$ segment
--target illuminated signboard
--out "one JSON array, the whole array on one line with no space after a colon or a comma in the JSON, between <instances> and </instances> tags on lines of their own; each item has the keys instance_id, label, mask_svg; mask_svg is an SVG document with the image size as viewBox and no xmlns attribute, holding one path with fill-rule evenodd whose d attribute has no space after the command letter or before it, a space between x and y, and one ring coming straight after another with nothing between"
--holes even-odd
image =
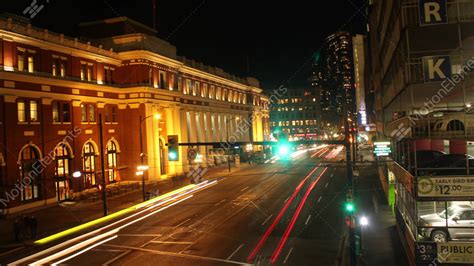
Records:
<instances>
[{"instance_id":1,"label":"illuminated signboard","mask_svg":"<svg viewBox=\"0 0 474 266\"><path fill-rule=\"evenodd\" d=\"M391 143L387 141L383 141L385 142L374 142L374 152L376 156L387 156L391 153L391 149L390 147Z\"/></svg>"}]
</instances>

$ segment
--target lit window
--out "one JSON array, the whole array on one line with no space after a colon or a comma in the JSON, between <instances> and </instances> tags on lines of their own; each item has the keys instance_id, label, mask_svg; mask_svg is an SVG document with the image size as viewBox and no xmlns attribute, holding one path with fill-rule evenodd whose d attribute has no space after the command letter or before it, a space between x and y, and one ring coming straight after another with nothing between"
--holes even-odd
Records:
<instances>
[{"instance_id":1,"label":"lit window","mask_svg":"<svg viewBox=\"0 0 474 266\"><path fill-rule=\"evenodd\" d=\"M60 122L59 115L59 109L60 103L56 102L52 104L52 113L53 121L54 123L58 123Z\"/></svg>"},{"instance_id":2,"label":"lit window","mask_svg":"<svg viewBox=\"0 0 474 266\"><path fill-rule=\"evenodd\" d=\"M87 106L86 104L82 104L81 107L81 122L87 122Z\"/></svg>"},{"instance_id":3,"label":"lit window","mask_svg":"<svg viewBox=\"0 0 474 266\"><path fill-rule=\"evenodd\" d=\"M93 105L88 105L89 116L88 119L89 117L89 122L94 122L96 121L96 117L95 106Z\"/></svg>"},{"instance_id":4,"label":"lit window","mask_svg":"<svg viewBox=\"0 0 474 266\"><path fill-rule=\"evenodd\" d=\"M34 59L32 55L31 55L29 56L28 57L28 72L33 73L34 71Z\"/></svg>"},{"instance_id":5,"label":"lit window","mask_svg":"<svg viewBox=\"0 0 474 266\"><path fill-rule=\"evenodd\" d=\"M18 101L17 104L17 110L18 118L18 122L24 122L26 121L26 117L25 102L23 101Z\"/></svg>"},{"instance_id":6,"label":"lit window","mask_svg":"<svg viewBox=\"0 0 474 266\"><path fill-rule=\"evenodd\" d=\"M37 121L38 121L38 106L37 101L32 100L31 102L30 100L30 121L34 122Z\"/></svg>"},{"instance_id":7,"label":"lit window","mask_svg":"<svg viewBox=\"0 0 474 266\"><path fill-rule=\"evenodd\" d=\"M24 54L20 52L19 52L17 56L18 62L18 69L19 71L23 71L25 70L24 63Z\"/></svg>"}]
</instances>

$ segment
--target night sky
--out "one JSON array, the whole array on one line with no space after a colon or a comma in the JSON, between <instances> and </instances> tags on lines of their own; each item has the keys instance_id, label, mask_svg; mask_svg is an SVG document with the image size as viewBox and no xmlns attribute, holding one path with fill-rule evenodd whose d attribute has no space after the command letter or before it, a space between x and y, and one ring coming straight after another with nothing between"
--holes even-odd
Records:
<instances>
[{"instance_id":1,"label":"night sky","mask_svg":"<svg viewBox=\"0 0 474 266\"><path fill-rule=\"evenodd\" d=\"M365 8L361 8L363 0L299 1L248 1L188 0L184 1L174 0L156 0L156 24L159 37L178 47L178 54L207 64L223 68L226 71L239 76L254 76L260 80L264 89L273 89L282 84L304 86L308 84L312 56L321 46L325 37L338 30L346 30L354 34L364 32ZM127 16L153 27L153 0L132 0L126 1L106 0L84 0L80 1L60 0L38 0L39 3L45 3L45 7L32 21L33 25L68 35L77 36L77 23L119 16ZM12 1L1 1L0 10L18 14L31 4L32 0L16 0Z\"/></svg>"}]
</instances>

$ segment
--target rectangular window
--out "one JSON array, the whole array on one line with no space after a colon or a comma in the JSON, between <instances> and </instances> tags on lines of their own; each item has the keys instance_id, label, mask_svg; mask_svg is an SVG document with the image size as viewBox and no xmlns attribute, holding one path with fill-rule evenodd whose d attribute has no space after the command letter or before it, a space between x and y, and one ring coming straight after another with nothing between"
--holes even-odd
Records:
<instances>
[{"instance_id":1,"label":"rectangular window","mask_svg":"<svg viewBox=\"0 0 474 266\"><path fill-rule=\"evenodd\" d=\"M52 115L53 121L54 123L58 123L60 122L60 118L59 114L60 110L60 103L56 102L52 104Z\"/></svg>"},{"instance_id":2,"label":"rectangular window","mask_svg":"<svg viewBox=\"0 0 474 266\"><path fill-rule=\"evenodd\" d=\"M199 82L195 82L194 85L192 95L195 96L199 95L200 87L200 86Z\"/></svg>"},{"instance_id":3,"label":"rectangular window","mask_svg":"<svg viewBox=\"0 0 474 266\"><path fill-rule=\"evenodd\" d=\"M208 90L208 86L207 84L203 84L203 87L201 93L201 97L207 97Z\"/></svg>"},{"instance_id":4,"label":"rectangular window","mask_svg":"<svg viewBox=\"0 0 474 266\"><path fill-rule=\"evenodd\" d=\"M166 89L166 73L161 71L159 73L159 80L160 88L162 89Z\"/></svg>"},{"instance_id":5,"label":"rectangular window","mask_svg":"<svg viewBox=\"0 0 474 266\"><path fill-rule=\"evenodd\" d=\"M177 84L177 90L180 91L182 90L182 78L180 77L178 77Z\"/></svg>"},{"instance_id":6,"label":"rectangular window","mask_svg":"<svg viewBox=\"0 0 474 266\"><path fill-rule=\"evenodd\" d=\"M24 71L25 69L25 64L24 59L25 61L25 56L23 52L18 52L17 58L18 62L18 71Z\"/></svg>"},{"instance_id":7,"label":"rectangular window","mask_svg":"<svg viewBox=\"0 0 474 266\"><path fill-rule=\"evenodd\" d=\"M37 101L31 100L30 103L29 107L30 107L29 114L30 112L30 120L31 122L35 122L38 121L38 105Z\"/></svg>"},{"instance_id":8,"label":"rectangular window","mask_svg":"<svg viewBox=\"0 0 474 266\"><path fill-rule=\"evenodd\" d=\"M18 101L17 104L17 108L18 122L26 122L26 118L25 101Z\"/></svg>"},{"instance_id":9,"label":"rectangular window","mask_svg":"<svg viewBox=\"0 0 474 266\"><path fill-rule=\"evenodd\" d=\"M89 121L90 122L95 122L96 120L96 115L95 106L93 105L88 105Z\"/></svg>"},{"instance_id":10,"label":"rectangular window","mask_svg":"<svg viewBox=\"0 0 474 266\"><path fill-rule=\"evenodd\" d=\"M82 104L81 107L81 122L87 122L87 106L86 104Z\"/></svg>"},{"instance_id":11,"label":"rectangular window","mask_svg":"<svg viewBox=\"0 0 474 266\"><path fill-rule=\"evenodd\" d=\"M61 77L65 77L66 73L66 61L64 60L60 60L60 75Z\"/></svg>"},{"instance_id":12,"label":"rectangular window","mask_svg":"<svg viewBox=\"0 0 474 266\"><path fill-rule=\"evenodd\" d=\"M105 117L105 122L117 122L117 106L113 105L108 105L106 106Z\"/></svg>"},{"instance_id":13,"label":"rectangular window","mask_svg":"<svg viewBox=\"0 0 474 266\"><path fill-rule=\"evenodd\" d=\"M92 81L92 68L91 66L87 66L87 81L90 81L88 82Z\"/></svg>"},{"instance_id":14,"label":"rectangular window","mask_svg":"<svg viewBox=\"0 0 474 266\"><path fill-rule=\"evenodd\" d=\"M186 94L190 94L191 89L192 85L192 84L191 80L187 79L186 82L186 84L185 89L183 93Z\"/></svg>"},{"instance_id":15,"label":"rectangular window","mask_svg":"<svg viewBox=\"0 0 474 266\"><path fill-rule=\"evenodd\" d=\"M53 56L52 63L52 76L57 76L58 66L58 59L54 57Z\"/></svg>"},{"instance_id":16,"label":"rectangular window","mask_svg":"<svg viewBox=\"0 0 474 266\"><path fill-rule=\"evenodd\" d=\"M63 118L62 122L71 122L70 109L70 104L68 103L63 103L62 106L62 120Z\"/></svg>"},{"instance_id":17,"label":"rectangular window","mask_svg":"<svg viewBox=\"0 0 474 266\"><path fill-rule=\"evenodd\" d=\"M81 64L81 68L80 77L81 80L85 80L86 76L86 64Z\"/></svg>"},{"instance_id":18,"label":"rectangular window","mask_svg":"<svg viewBox=\"0 0 474 266\"><path fill-rule=\"evenodd\" d=\"M29 55L28 58L28 72L33 73L34 71L34 57L31 55Z\"/></svg>"}]
</instances>

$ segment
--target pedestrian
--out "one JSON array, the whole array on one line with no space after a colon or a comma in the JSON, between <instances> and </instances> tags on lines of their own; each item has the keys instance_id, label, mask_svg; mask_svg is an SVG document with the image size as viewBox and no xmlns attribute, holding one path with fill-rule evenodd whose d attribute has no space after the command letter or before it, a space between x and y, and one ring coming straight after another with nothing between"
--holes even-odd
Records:
<instances>
[{"instance_id":1,"label":"pedestrian","mask_svg":"<svg viewBox=\"0 0 474 266\"><path fill-rule=\"evenodd\" d=\"M21 231L22 223L19 217L15 219L14 222L13 226L15 239L16 242L20 241L20 235Z\"/></svg>"},{"instance_id":2,"label":"pedestrian","mask_svg":"<svg viewBox=\"0 0 474 266\"><path fill-rule=\"evenodd\" d=\"M30 218L30 225L31 235L33 239L36 239L37 235L37 227L38 225L36 217L32 216Z\"/></svg>"}]
</instances>

